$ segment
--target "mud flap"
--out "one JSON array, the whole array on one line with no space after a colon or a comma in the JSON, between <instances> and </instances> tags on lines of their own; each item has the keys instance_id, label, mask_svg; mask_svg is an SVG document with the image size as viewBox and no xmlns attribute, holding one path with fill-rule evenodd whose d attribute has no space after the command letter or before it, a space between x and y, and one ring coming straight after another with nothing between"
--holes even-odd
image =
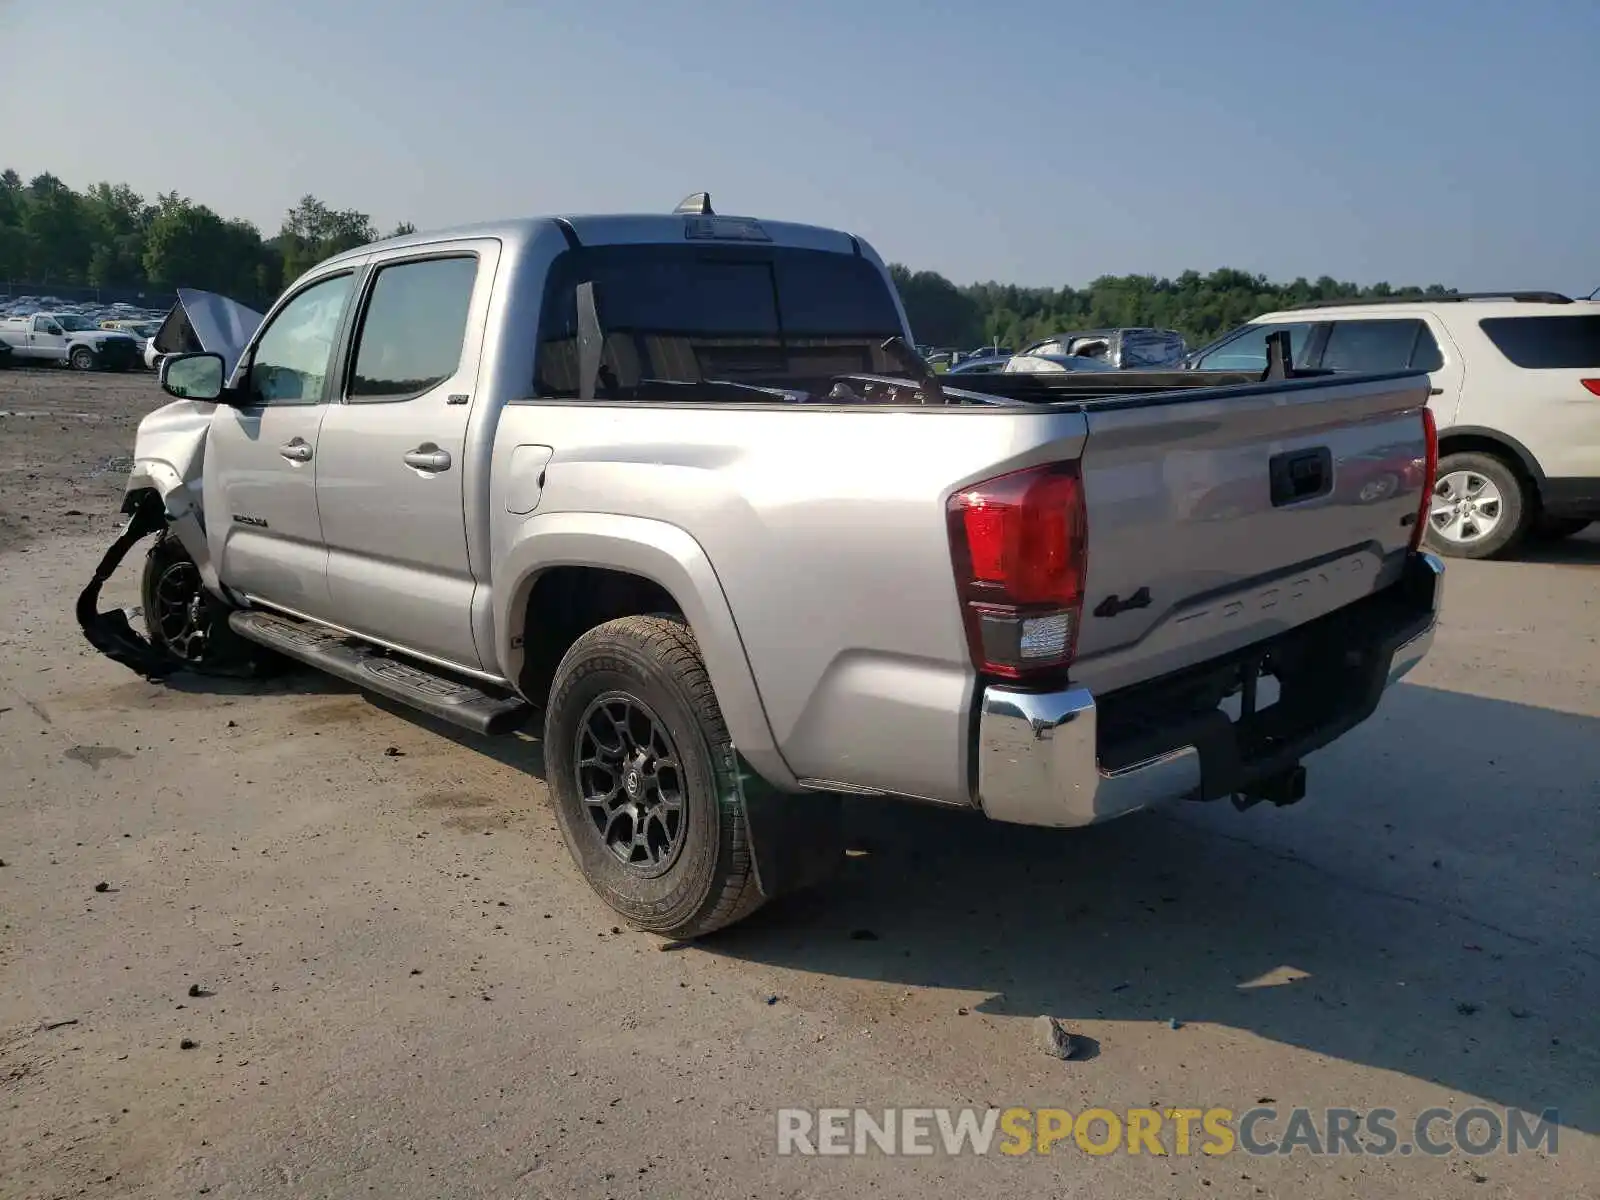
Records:
<instances>
[{"instance_id":1,"label":"mud flap","mask_svg":"<svg viewBox=\"0 0 1600 1200\"><path fill-rule=\"evenodd\" d=\"M124 529L102 558L89 583L78 597L75 612L80 627L90 644L108 657L148 679L164 678L179 669L180 664L151 645L149 641L133 629L124 610L97 611L100 590L137 541L164 528L166 520L164 505L158 497L147 494L139 500Z\"/></svg>"},{"instance_id":2,"label":"mud flap","mask_svg":"<svg viewBox=\"0 0 1600 1200\"><path fill-rule=\"evenodd\" d=\"M769 900L824 880L838 868L845 852L841 795L826 793L791 794L778 791L750 767L741 756L736 756L740 798L751 843L757 884L763 896Z\"/></svg>"}]
</instances>

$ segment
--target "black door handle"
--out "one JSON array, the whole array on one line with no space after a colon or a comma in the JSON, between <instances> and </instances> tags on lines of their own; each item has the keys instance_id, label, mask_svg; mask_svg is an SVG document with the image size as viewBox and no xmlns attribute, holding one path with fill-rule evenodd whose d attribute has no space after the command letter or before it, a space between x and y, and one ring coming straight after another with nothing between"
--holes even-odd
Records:
<instances>
[{"instance_id":1,"label":"black door handle","mask_svg":"<svg viewBox=\"0 0 1600 1200\"><path fill-rule=\"evenodd\" d=\"M1333 463L1330 449L1325 446L1304 451L1284 453L1272 457L1269 463L1269 481L1271 504L1276 507L1318 497L1331 491L1333 480Z\"/></svg>"}]
</instances>

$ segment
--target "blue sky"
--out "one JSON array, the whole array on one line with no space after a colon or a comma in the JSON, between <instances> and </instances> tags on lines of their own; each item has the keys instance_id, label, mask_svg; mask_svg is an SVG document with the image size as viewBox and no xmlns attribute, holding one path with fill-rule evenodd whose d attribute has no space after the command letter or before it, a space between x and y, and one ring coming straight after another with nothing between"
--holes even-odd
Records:
<instances>
[{"instance_id":1,"label":"blue sky","mask_svg":"<svg viewBox=\"0 0 1600 1200\"><path fill-rule=\"evenodd\" d=\"M1355 280L1589 290L1600 284L1600 10L1595 0L1392 0L1108 4L1014 0L942 8L900 0L524 2L392 0L150 0L0 1L0 158L27 176L48 169L77 187L102 178L181 193L272 230L300 194L424 227L540 212L664 210L690 191L709 188L719 209L845 227L870 239L886 257L967 280L1078 285L1099 274L1236 267L1282 278L1326 273Z\"/></svg>"}]
</instances>

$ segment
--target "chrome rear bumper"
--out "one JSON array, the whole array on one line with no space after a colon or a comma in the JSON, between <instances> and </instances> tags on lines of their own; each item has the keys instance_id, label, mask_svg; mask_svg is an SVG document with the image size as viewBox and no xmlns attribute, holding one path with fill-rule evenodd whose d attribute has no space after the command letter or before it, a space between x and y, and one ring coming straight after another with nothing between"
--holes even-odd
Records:
<instances>
[{"instance_id":1,"label":"chrome rear bumper","mask_svg":"<svg viewBox=\"0 0 1600 1200\"><path fill-rule=\"evenodd\" d=\"M1083 688L1036 694L997 685L984 688L979 709L976 783L978 806L992 819L1028 825L1071 827L1096 823L1168 800L1202 797L1206 766L1200 745L1181 745L1128 766L1108 770L1100 764L1099 715L1095 696ZM1371 687L1378 692L1401 678L1420 662L1431 646L1443 593L1444 562L1432 554L1417 554L1408 565L1407 578L1398 585L1416 603L1401 639L1389 648L1387 666ZM1366 711L1340 714L1343 719L1329 722L1322 739L1313 731L1306 744L1324 745L1367 716L1377 699L1374 694Z\"/></svg>"}]
</instances>

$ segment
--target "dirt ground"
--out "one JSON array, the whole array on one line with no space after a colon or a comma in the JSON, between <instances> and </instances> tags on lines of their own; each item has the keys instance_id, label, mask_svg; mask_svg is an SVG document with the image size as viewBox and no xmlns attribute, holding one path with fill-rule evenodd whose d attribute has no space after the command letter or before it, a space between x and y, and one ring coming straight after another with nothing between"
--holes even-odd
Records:
<instances>
[{"instance_id":1,"label":"dirt ground","mask_svg":"<svg viewBox=\"0 0 1600 1200\"><path fill-rule=\"evenodd\" d=\"M1600 1191L1600 546L1596 530L1525 563L1451 564L1443 628L1428 662L1390 694L1373 720L1310 761L1310 797L1292 808L1179 807L1076 833L1010 828L923 808L863 804L851 812L854 851L829 889L792 899L705 943L683 947L619 929L572 868L547 810L537 741L475 742L308 673L253 687L185 679L155 687L91 652L70 619L71 601L117 526L114 509L137 418L160 402L150 378L0 371L0 1080L0 1196L517 1197L1085 1196L1106 1197L1595 1197ZM1560 1110L1557 1150L1469 1157L1086 1155L1067 1143L1050 1156L797 1158L776 1153L778 1107L1253 1107L1395 1108L1403 1123L1431 1106ZM1090 1057L1063 1063L1042 1053L1032 1021L1054 1014L1087 1039ZM133 561L108 593L134 603Z\"/></svg>"},{"instance_id":2,"label":"dirt ground","mask_svg":"<svg viewBox=\"0 0 1600 1200\"><path fill-rule=\"evenodd\" d=\"M150 373L109 374L14 368L0 370L0 552L55 535L104 527L104 519L114 515L131 458L138 420L164 401Z\"/></svg>"}]
</instances>

